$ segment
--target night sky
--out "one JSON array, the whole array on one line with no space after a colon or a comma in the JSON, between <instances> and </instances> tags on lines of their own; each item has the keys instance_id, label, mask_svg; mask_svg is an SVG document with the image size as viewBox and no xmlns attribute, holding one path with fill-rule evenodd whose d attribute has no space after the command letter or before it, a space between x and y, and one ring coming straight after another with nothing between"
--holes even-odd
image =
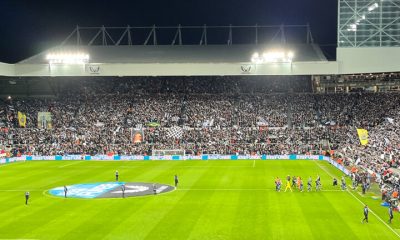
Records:
<instances>
[{"instance_id":1,"label":"night sky","mask_svg":"<svg viewBox=\"0 0 400 240\"><path fill-rule=\"evenodd\" d=\"M137 1L133 0L84 0L78 1L72 0L68 1L52 0L0 0L0 61L11 63L17 62L58 44L73 30L76 25L85 26L124 26L128 25L135 26L146 26L153 25L168 26L180 24L185 25L253 25L257 23L261 25L282 24L310 24L315 42L322 44L336 44L337 0L205 0L201 1L187 0L166 0L162 1L148 0ZM328 48L328 58L333 58L335 46Z\"/></svg>"}]
</instances>

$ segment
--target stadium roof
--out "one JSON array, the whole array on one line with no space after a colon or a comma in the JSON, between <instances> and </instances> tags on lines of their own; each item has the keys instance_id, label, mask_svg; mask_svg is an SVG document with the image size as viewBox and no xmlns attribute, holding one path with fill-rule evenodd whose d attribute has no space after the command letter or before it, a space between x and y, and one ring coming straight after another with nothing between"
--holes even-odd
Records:
<instances>
[{"instance_id":1,"label":"stadium roof","mask_svg":"<svg viewBox=\"0 0 400 240\"><path fill-rule=\"evenodd\" d=\"M52 48L15 64L0 63L0 75L13 77L80 76L212 76L235 75L319 75L394 72L399 72L400 52L400 47L347 47L337 48L337 61L327 61L319 46L315 44L308 25L246 26L179 26L173 27L82 27L78 27L57 47ZM183 35L194 30L200 38L191 40ZM168 36L159 36L165 31L170 31ZM221 36L217 42L212 34Z\"/></svg>"},{"instance_id":2,"label":"stadium roof","mask_svg":"<svg viewBox=\"0 0 400 240\"><path fill-rule=\"evenodd\" d=\"M295 56L293 61L299 61L303 62L314 61L328 61L317 44L287 44L283 46L274 44L266 45L256 45L245 44L241 45L153 45L109 46L67 46L55 47L18 63L23 64L47 64L46 56L50 53L55 52L63 52L65 53L77 51L89 54L90 58L90 63L179 63L232 63L249 62L254 52L261 52L267 50L283 48L288 49L293 52Z\"/></svg>"}]
</instances>

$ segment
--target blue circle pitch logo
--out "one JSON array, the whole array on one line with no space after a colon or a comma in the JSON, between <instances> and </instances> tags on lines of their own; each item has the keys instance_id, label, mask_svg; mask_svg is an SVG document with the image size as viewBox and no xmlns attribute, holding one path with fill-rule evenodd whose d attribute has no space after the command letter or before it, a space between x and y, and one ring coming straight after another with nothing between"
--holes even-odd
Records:
<instances>
[{"instance_id":1,"label":"blue circle pitch logo","mask_svg":"<svg viewBox=\"0 0 400 240\"><path fill-rule=\"evenodd\" d=\"M83 198L87 199L100 198L113 198L132 197L148 195L153 195L160 194L168 192L175 190L175 187L169 185L156 183L127 182L104 182L102 183L87 183L71 185L66 186L67 192L65 193L64 187L57 187L49 190L48 193L54 196L61 197L74 198Z\"/></svg>"}]
</instances>

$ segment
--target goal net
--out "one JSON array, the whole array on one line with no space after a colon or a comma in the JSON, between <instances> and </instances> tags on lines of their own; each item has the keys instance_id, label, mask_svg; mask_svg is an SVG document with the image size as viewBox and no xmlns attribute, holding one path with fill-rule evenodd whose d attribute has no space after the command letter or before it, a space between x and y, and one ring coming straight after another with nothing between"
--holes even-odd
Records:
<instances>
[{"instance_id":1,"label":"goal net","mask_svg":"<svg viewBox=\"0 0 400 240\"><path fill-rule=\"evenodd\" d=\"M185 156L185 150L181 149L168 149L164 150L153 150L152 152L152 156L172 156L170 155L179 156Z\"/></svg>"}]
</instances>

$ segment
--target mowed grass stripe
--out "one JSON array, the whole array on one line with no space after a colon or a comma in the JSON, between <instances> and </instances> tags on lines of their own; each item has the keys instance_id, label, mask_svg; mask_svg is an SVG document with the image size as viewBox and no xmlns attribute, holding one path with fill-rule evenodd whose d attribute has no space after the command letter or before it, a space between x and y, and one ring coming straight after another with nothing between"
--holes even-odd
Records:
<instances>
[{"instance_id":1,"label":"mowed grass stripe","mask_svg":"<svg viewBox=\"0 0 400 240\"><path fill-rule=\"evenodd\" d=\"M187 239L195 225L199 217L202 213L206 207L207 203L214 193L215 192L211 191L206 194L198 193L194 193L184 192L184 195L179 203L175 204L175 205L153 228L151 232L149 232L145 239L171 239L177 236L182 239ZM202 173L196 181L192 182L191 186L195 187L199 185L199 183L206 181L212 181L216 173L217 175L217 170L213 169L207 169L207 171L203 171ZM173 232L169 229L174 228Z\"/></svg>"},{"instance_id":2,"label":"mowed grass stripe","mask_svg":"<svg viewBox=\"0 0 400 240\"><path fill-rule=\"evenodd\" d=\"M378 201L373 200L369 198L363 198L361 195L357 196L352 193L353 190L348 189L346 192L349 198L353 200L346 204L347 206L351 203L354 207L351 209L358 209L359 214L358 214L360 221L363 217L362 213L363 209L363 206L366 202L373 213L369 215L370 223L364 225L373 225L373 227L356 228L356 232L357 231L365 233L373 239L387 235L388 238L399 238L398 232L391 227L387 224L380 222L387 218L387 208L381 207ZM317 165L331 176L336 176L344 175L340 171L334 168L329 166L329 163L325 162L321 163L317 161ZM354 225L356 221L352 221L348 224ZM386 229L388 231L381 231L382 228ZM350 180L347 178L348 182Z\"/></svg>"},{"instance_id":3,"label":"mowed grass stripe","mask_svg":"<svg viewBox=\"0 0 400 240\"><path fill-rule=\"evenodd\" d=\"M69 163L64 161L49 161L12 164L0 169L0 189L11 190L47 189L68 184L95 182L114 181L115 170L119 170L122 181L141 181L173 184L173 175L178 174L181 188L187 190L179 190L163 195L123 199L65 199L46 196L39 192L32 192L31 206L24 206L23 192L0 192L0 238L75 239L240 239L395 239L398 238L372 215L370 224L361 225L362 207L348 192L341 192L331 186L332 178L312 161L265 161L257 160L253 169L253 161L229 161L114 161L106 162L82 161L81 163L58 168ZM296 191L292 193L274 193L274 177L279 176L283 181L286 175L301 175L306 186L306 179L311 175L314 181L319 172L325 192L300 193ZM368 198L362 198L381 218L386 219L387 209L379 206L379 202ZM324 162L317 163L337 176L342 176L336 169ZM394 225L399 225L396 212Z\"/></svg>"},{"instance_id":4,"label":"mowed grass stripe","mask_svg":"<svg viewBox=\"0 0 400 240\"><path fill-rule=\"evenodd\" d=\"M264 236L272 235L272 227L269 221L265 221L269 218L268 206L271 206L268 202L268 192L264 191L258 191L252 192L240 191L237 193L239 196L238 206L235 211L234 223L231 228L231 237L235 239L243 239L247 238L254 239L260 239ZM229 174L233 181L233 185L239 188L244 188L252 186L266 187L265 182L265 178L262 179L258 177L264 172L262 165L258 165L254 168L250 168L243 171L237 171L237 169L233 170L233 174ZM252 164L251 160L248 164Z\"/></svg>"},{"instance_id":5,"label":"mowed grass stripe","mask_svg":"<svg viewBox=\"0 0 400 240\"><path fill-rule=\"evenodd\" d=\"M133 210L132 214L125 219L122 223L116 226L108 234L103 237L106 239L144 239L149 233L155 229L157 224L174 208L181 202L181 199L185 197L186 193L171 193L158 195L154 197L152 196L140 198L140 208ZM188 171L180 172L180 177L187 180L190 175L190 180L195 181L200 179L207 170L197 171L188 169ZM183 161L178 164L173 164L173 168L169 169L156 178L158 182L167 182L173 180L173 174L176 172L174 168L182 164L186 164ZM138 199L129 199L135 203ZM186 185L191 183L185 181ZM163 179L159 178L163 175Z\"/></svg>"},{"instance_id":6,"label":"mowed grass stripe","mask_svg":"<svg viewBox=\"0 0 400 240\"><path fill-rule=\"evenodd\" d=\"M231 229L236 219L236 211L239 200L239 194L235 193L224 193L216 190L211 192L211 195L209 199L206 203L194 226L193 227L188 239L196 240L205 239L229 239L231 236ZM219 174L219 178L209 178L209 182L213 182L216 186L222 186L231 179L226 174L222 174L211 166L207 165L213 168L213 174ZM226 171L229 171L230 166L226 166Z\"/></svg>"}]
</instances>

